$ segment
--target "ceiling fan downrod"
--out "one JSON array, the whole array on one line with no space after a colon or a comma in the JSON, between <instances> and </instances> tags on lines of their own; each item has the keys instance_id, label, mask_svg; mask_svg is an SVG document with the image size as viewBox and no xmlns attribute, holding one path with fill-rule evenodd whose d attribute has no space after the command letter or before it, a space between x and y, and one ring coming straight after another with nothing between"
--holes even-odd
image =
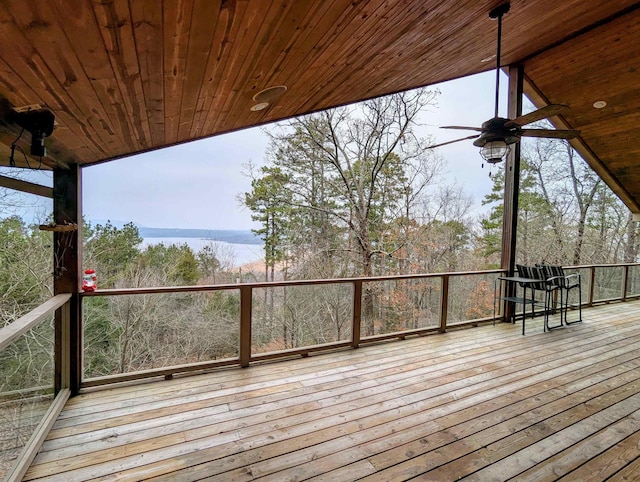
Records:
<instances>
[{"instance_id":1,"label":"ceiling fan downrod","mask_svg":"<svg viewBox=\"0 0 640 482\"><path fill-rule=\"evenodd\" d=\"M499 88L500 78L501 56L501 47L502 25L502 16L510 10L510 3L506 3L497 7L490 12L489 15L491 19L498 19L497 49L496 58L496 80L495 103L495 112L494 117L499 117Z\"/></svg>"}]
</instances>

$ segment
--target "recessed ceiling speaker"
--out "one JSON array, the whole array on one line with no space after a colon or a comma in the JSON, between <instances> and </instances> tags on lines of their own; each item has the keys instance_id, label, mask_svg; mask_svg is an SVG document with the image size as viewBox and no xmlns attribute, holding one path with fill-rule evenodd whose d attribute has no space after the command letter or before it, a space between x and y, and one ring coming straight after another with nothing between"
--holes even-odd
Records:
<instances>
[{"instance_id":1,"label":"recessed ceiling speaker","mask_svg":"<svg viewBox=\"0 0 640 482\"><path fill-rule=\"evenodd\" d=\"M279 97L287 91L287 87L283 85L278 85L280 86L275 86L264 89L257 93L252 97L253 100L260 103L270 103Z\"/></svg>"}]
</instances>

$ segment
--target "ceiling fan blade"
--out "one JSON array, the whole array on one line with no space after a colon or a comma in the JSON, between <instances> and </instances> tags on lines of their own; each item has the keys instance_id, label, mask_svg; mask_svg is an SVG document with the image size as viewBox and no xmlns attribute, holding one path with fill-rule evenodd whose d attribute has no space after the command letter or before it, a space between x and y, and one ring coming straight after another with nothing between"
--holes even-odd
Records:
<instances>
[{"instance_id":1,"label":"ceiling fan blade","mask_svg":"<svg viewBox=\"0 0 640 482\"><path fill-rule=\"evenodd\" d=\"M524 137L550 138L565 139L569 139L574 138L580 135L580 131L576 130L562 130L540 129L525 129L521 131L520 135Z\"/></svg>"},{"instance_id":2,"label":"ceiling fan blade","mask_svg":"<svg viewBox=\"0 0 640 482\"><path fill-rule=\"evenodd\" d=\"M482 128L477 127L459 126L442 126L439 128L448 129L453 129L466 130L470 130L475 131L482 132Z\"/></svg>"},{"instance_id":3,"label":"ceiling fan blade","mask_svg":"<svg viewBox=\"0 0 640 482\"><path fill-rule=\"evenodd\" d=\"M445 142L427 147L430 149L439 147L450 144L455 143L466 140L478 138L480 136L478 135L474 135L470 136L454 140Z\"/></svg>"},{"instance_id":4,"label":"ceiling fan blade","mask_svg":"<svg viewBox=\"0 0 640 482\"><path fill-rule=\"evenodd\" d=\"M551 104L527 114L515 118L505 123L505 127L523 126L539 120L559 114L567 109L570 106L562 104Z\"/></svg>"}]
</instances>

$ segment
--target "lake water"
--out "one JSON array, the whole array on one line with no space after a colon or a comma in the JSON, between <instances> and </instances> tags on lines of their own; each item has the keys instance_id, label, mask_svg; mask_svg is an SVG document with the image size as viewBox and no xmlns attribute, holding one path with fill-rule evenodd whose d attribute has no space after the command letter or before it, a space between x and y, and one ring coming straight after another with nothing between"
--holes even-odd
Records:
<instances>
[{"instance_id":1,"label":"lake water","mask_svg":"<svg viewBox=\"0 0 640 482\"><path fill-rule=\"evenodd\" d=\"M163 243L167 246L172 244L179 245L186 244L196 253L200 251L204 246L214 244L218 250L219 256L223 258L233 257L234 262L233 266L240 266L252 262L264 259L264 248L262 245L250 244L238 244L199 238L144 238L140 246L140 250L149 245L154 245Z\"/></svg>"}]
</instances>

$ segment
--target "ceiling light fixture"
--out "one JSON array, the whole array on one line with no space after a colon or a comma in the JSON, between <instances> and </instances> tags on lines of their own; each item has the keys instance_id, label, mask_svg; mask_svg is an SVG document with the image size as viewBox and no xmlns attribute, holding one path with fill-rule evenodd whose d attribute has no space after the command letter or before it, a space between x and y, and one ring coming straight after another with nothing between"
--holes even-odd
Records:
<instances>
[{"instance_id":1,"label":"ceiling light fixture","mask_svg":"<svg viewBox=\"0 0 640 482\"><path fill-rule=\"evenodd\" d=\"M593 103L593 107L597 109L601 109L605 107L606 107L607 104L606 101L600 100Z\"/></svg>"},{"instance_id":2,"label":"ceiling light fixture","mask_svg":"<svg viewBox=\"0 0 640 482\"><path fill-rule=\"evenodd\" d=\"M487 142L483 145L480 151L481 157L486 160L487 163L492 164L496 164L502 161L509 152L510 148L508 144L503 140L496 140Z\"/></svg>"}]
</instances>

